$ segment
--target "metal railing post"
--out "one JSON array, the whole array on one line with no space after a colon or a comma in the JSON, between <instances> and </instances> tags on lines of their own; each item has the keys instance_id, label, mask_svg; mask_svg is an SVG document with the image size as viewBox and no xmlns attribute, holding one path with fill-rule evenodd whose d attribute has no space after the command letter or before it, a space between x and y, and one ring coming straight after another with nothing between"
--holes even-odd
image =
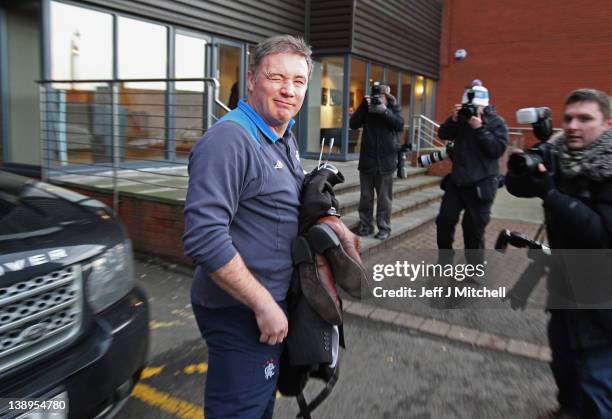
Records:
<instances>
[{"instance_id":1,"label":"metal railing post","mask_svg":"<svg viewBox=\"0 0 612 419\"><path fill-rule=\"evenodd\" d=\"M420 153L421 142L422 132L422 120L419 116L418 123L418 132L416 137L417 141L417 157Z\"/></svg>"},{"instance_id":2,"label":"metal railing post","mask_svg":"<svg viewBox=\"0 0 612 419\"><path fill-rule=\"evenodd\" d=\"M118 187L118 170L120 155L119 145L120 140L119 135L120 135L119 126L119 84L114 80L111 84L111 107L112 129L112 157L113 187L113 212L116 217L118 215L119 192Z\"/></svg>"},{"instance_id":3,"label":"metal railing post","mask_svg":"<svg viewBox=\"0 0 612 419\"><path fill-rule=\"evenodd\" d=\"M49 167L50 163L48 154L49 150L48 139L48 126L47 103L47 90L44 83L40 83L39 88L40 105L39 109L40 113L40 127L42 140L40 143L41 169L41 179L44 181L48 181L49 173Z\"/></svg>"},{"instance_id":4,"label":"metal railing post","mask_svg":"<svg viewBox=\"0 0 612 419\"><path fill-rule=\"evenodd\" d=\"M166 91L165 98L166 102L165 111L165 138L166 148L165 159L173 162L176 161L176 132L175 128L176 112L176 90L174 81L168 81L166 85Z\"/></svg>"}]
</instances>

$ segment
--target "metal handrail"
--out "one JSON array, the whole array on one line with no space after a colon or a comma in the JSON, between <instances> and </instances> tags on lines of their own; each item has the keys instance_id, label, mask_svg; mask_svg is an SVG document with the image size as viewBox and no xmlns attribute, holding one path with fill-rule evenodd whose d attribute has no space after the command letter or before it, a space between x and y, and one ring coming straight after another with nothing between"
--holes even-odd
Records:
<instances>
[{"instance_id":1,"label":"metal handrail","mask_svg":"<svg viewBox=\"0 0 612 419\"><path fill-rule=\"evenodd\" d=\"M439 148L442 144L440 140L437 140L437 131L440 125L424 115L416 115L413 119L413 132L411 145L417 156L419 156L421 151L421 144L424 143L434 148Z\"/></svg>"},{"instance_id":2,"label":"metal handrail","mask_svg":"<svg viewBox=\"0 0 612 419\"><path fill-rule=\"evenodd\" d=\"M158 123L156 129L165 130L165 135L158 135L167 143L161 150L165 154L168 164L177 164L176 154L182 152L177 149L176 127L174 120L188 118L175 113L178 106L175 102L176 92L176 83L189 82L200 82L204 84L203 91L193 93L203 97L204 102L201 107L208 109L197 118L202 120L202 129L197 125L197 131L201 132L210 127L217 119L215 108L230 112L230 108L219 100L220 83L216 78L208 78L188 78L88 79L75 80L55 79L43 79L37 81L40 93L41 153L41 164L42 178L47 181L56 171L67 175L77 173L111 178L113 195L113 209L116 214L118 209L120 180L124 169L122 152L130 147L121 144L121 139L128 124L122 121L120 101L120 87L126 83L163 83L166 87L159 94L166 98L150 106L164 106L166 111L159 115L147 115L158 118L165 118L165 123ZM67 110L65 96L68 91L79 91L78 86L85 84L102 84L103 91L99 92L99 86L93 89L102 94L107 98L101 105L110 107L110 113L104 113L107 123L91 122L92 125L108 126L109 131L108 166L95 162L96 167L107 169L103 176L100 172L85 172L79 169L69 170L65 165L67 149L66 145L75 143L64 138L70 130L65 127L56 128L53 124L66 124ZM53 151L58 153L60 164L53 166ZM55 140L49 133L54 133L60 136ZM136 105L148 105L146 100ZM85 132L81 134L91 136L92 132ZM63 99L55 100L56 93ZM55 142L54 147L47 144ZM79 135L79 130L72 135ZM93 156L96 151L89 151ZM186 139L180 139L182 144ZM138 165L139 161L133 161Z\"/></svg>"},{"instance_id":3,"label":"metal handrail","mask_svg":"<svg viewBox=\"0 0 612 419\"><path fill-rule=\"evenodd\" d=\"M164 82L166 83L170 82L174 83L179 82L195 82L212 83L214 87L214 99L215 103L227 112L231 111L231 109L218 99L220 84L216 78L209 77L207 78L150 78L128 79L119 79L115 78L109 79L81 79L77 80L63 79L47 79L37 80L36 83L41 84L63 84L86 83L104 83L108 84L113 83L122 83L135 82L139 83L146 82Z\"/></svg>"}]
</instances>

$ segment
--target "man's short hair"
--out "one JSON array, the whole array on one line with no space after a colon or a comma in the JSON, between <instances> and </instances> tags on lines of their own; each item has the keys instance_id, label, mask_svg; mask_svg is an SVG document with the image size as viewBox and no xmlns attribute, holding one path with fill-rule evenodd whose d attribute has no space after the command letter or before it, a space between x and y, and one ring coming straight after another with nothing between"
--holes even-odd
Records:
<instances>
[{"instance_id":1,"label":"man's short hair","mask_svg":"<svg viewBox=\"0 0 612 419\"><path fill-rule=\"evenodd\" d=\"M594 102L598 104L599 108L603 115L605 120L611 117L611 111L610 98L608 94L602 91L593 89L588 89L584 88L572 91L568 96L565 102L565 106L575 103L580 102Z\"/></svg>"},{"instance_id":2,"label":"man's short hair","mask_svg":"<svg viewBox=\"0 0 612 419\"><path fill-rule=\"evenodd\" d=\"M310 46L300 37L296 37L289 35L278 35L266 39L258 44L252 54L249 70L255 75L258 68L261 63L266 56L281 53L292 53L303 56L307 62L308 72L308 76L310 79L313 65L311 56L312 52Z\"/></svg>"}]
</instances>

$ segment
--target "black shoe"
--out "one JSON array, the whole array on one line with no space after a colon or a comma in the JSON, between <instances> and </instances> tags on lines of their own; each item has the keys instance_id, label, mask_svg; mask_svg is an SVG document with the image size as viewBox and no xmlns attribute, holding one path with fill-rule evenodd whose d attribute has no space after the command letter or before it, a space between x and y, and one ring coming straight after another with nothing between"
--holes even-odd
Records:
<instances>
[{"instance_id":1,"label":"black shoe","mask_svg":"<svg viewBox=\"0 0 612 419\"><path fill-rule=\"evenodd\" d=\"M297 265L300 285L301 290L305 298L316 313L324 320L333 325L338 325L342 324L342 311L335 287L332 284L333 290L333 296L330 292L324 285L312 251L307 240L303 236L299 236L292 242L292 255L295 265ZM329 282L333 282L332 273L331 268L326 274Z\"/></svg>"},{"instance_id":2,"label":"black shoe","mask_svg":"<svg viewBox=\"0 0 612 419\"><path fill-rule=\"evenodd\" d=\"M388 231L379 231L375 236L375 238L380 240L382 241L387 240L390 236L390 232Z\"/></svg>"},{"instance_id":3,"label":"black shoe","mask_svg":"<svg viewBox=\"0 0 612 419\"><path fill-rule=\"evenodd\" d=\"M366 228L362 227L360 228L359 228L356 234L363 237L371 235L374 231L374 229L372 228Z\"/></svg>"}]
</instances>

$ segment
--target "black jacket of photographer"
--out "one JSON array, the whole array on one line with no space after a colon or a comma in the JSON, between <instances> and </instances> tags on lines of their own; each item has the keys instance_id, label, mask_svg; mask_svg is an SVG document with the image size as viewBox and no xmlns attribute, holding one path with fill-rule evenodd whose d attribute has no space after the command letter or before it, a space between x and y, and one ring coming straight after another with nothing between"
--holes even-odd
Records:
<instances>
[{"instance_id":1,"label":"black jacket of photographer","mask_svg":"<svg viewBox=\"0 0 612 419\"><path fill-rule=\"evenodd\" d=\"M378 171L384 174L394 172L397 168L397 156L400 146L400 134L403 129L404 121L401 112L401 107L397 104L387 104L387 108L384 113L378 114L368 113L368 105L365 98L350 118L350 128L355 130L363 126L362 138L358 169L364 172L373 172Z\"/></svg>"},{"instance_id":2,"label":"black jacket of photographer","mask_svg":"<svg viewBox=\"0 0 612 419\"><path fill-rule=\"evenodd\" d=\"M551 190L543 200L548 240L553 251L555 262L551 268L548 284L551 295L561 295L568 291L575 301L581 302L585 295L590 299L597 293L597 303L608 308L612 302L612 259L609 252L596 249L612 249L612 156L612 142L612 130L608 130L600 140L603 153L598 153L599 159L590 159L593 170L585 175L575 176L570 170L560 167L554 179L555 189ZM566 311L565 317L569 333L571 346L578 349L612 344L612 310L598 309L577 309ZM549 304L554 307L554 303L549 295ZM571 249L560 252L554 249Z\"/></svg>"},{"instance_id":3,"label":"black jacket of photographer","mask_svg":"<svg viewBox=\"0 0 612 419\"><path fill-rule=\"evenodd\" d=\"M452 160L453 164L451 176L452 181L459 187L465 187L475 185L486 179L491 179L497 189L497 184L493 181L499 174L499 159L505 151L508 143L508 128L503 118L497 114L493 106L488 106L483 109L483 124L479 129L474 129L466 122L456 122L450 117L439 127L438 136L444 140L454 140L454 148L452 154Z\"/></svg>"}]
</instances>

